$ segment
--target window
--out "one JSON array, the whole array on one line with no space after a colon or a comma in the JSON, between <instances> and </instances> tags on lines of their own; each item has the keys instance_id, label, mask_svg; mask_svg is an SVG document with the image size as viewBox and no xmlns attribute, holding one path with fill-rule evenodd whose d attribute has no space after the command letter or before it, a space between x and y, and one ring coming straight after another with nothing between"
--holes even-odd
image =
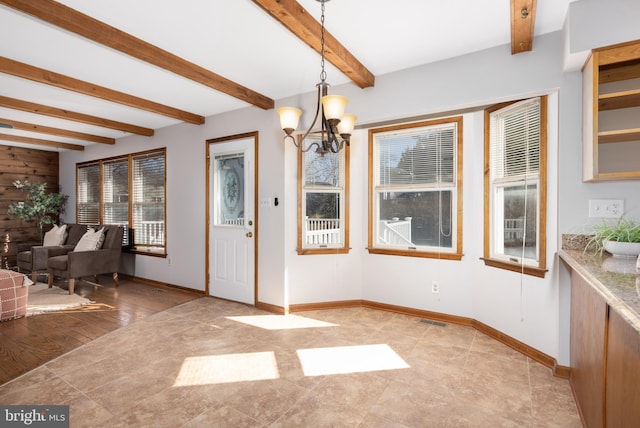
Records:
<instances>
[{"instance_id":1,"label":"window","mask_svg":"<svg viewBox=\"0 0 640 428\"><path fill-rule=\"evenodd\" d=\"M90 163L77 168L77 207L76 211L77 223L82 224L98 224L100 221L100 209L99 205L100 199L100 167L99 163Z\"/></svg>"},{"instance_id":2,"label":"window","mask_svg":"<svg viewBox=\"0 0 640 428\"><path fill-rule=\"evenodd\" d=\"M544 277L546 270L546 114L546 96L511 103L507 103L491 107L485 111L485 156L485 243L484 256L485 264L537 276Z\"/></svg>"},{"instance_id":3,"label":"window","mask_svg":"<svg viewBox=\"0 0 640 428\"><path fill-rule=\"evenodd\" d=\"M344 253L349 252L348 211L349 146L345 146L342 150L337 153L318 154L314 149L306 152L298 151L298 196L299 200L298 209L298 254L327 254ZM310 136L306 139L318 138Z\"/></svg>"},{"instance_id":4,"label":"window","mask_svg":"<svg viewBox=\"0 0 640 428\"><path fill-rule=\"evenodd\" d=\"M128 158L109 161L102 162L102 174L103 218L103 223L108 224L128 225L129 211L128 184L129 180L128 167Z\"/></svg>"},{"instance_id":5,"label":"window","mask_svg":"<svg viewBox=\"0 0 640 428\"><path fill-rule=\"evenodd\" d=\"M439 258L458 260L462 259L462 116L369 130L369 194L369 231L368 248L370 253Z\"/></svg>"},{"instance_id":6,"label":"window","mask_svg":"<svg viewBox=\"0 0 640 428\"><path fill-rule=\"evenodd\" d=\"M142 246L147 247L164 247L165 235L165 158L164 153L150 153L132 156L132 219L130 223L135 231L135 239L136 247Z\"/></svg>"},{"instance_id":7,"label":"window","mask_svg":"<svg viewBox=\"0 0 640 428\"><path fill-rule=\"evenodd\" d=\"M165 235L165 149L149 151L77 165L77 224L117 224L133 230L134 243L128 243L129 235L125 234L125 243L133 245L137 252L166 254Z\"/></svg>"}]
</instances>

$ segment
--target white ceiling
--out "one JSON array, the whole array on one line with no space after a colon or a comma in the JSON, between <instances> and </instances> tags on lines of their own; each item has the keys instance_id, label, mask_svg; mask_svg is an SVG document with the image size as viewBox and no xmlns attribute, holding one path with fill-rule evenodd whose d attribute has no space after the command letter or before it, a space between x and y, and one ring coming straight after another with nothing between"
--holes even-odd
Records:
<instances>
[{"instance_id":1,"label":"white ceiling","mask_svg":"<svg viewBox=\"0 0 640 428\"><path fill-rule=\"evenodd\" d=\"M313 90L319 80L320 58L316 53L250 0L61 0L64 4L234 81L274 100ZM331 0L326 5L325 22L327 29L375 76L495 46L510 43L510 0ZM33 18L4 5L0 5L0 56L15 60L203 116L208 116L244 107L249 104ZM154 129L162 128L179 122L175 119L127 107L0 73L0 95ZM123 132L0 107L1 118L116 138L128 135ZM570 0L537 0L535 36L562 29ZM11 134L83 145L95 143L11 129L0 128L0 133ZM327 79L333 86L348 82L348 78L328 63ZM314 0L297 0L318 21L321 4ZM30 147L35 146L1 140L0 144Z\"/></svg>"}]
</instances>

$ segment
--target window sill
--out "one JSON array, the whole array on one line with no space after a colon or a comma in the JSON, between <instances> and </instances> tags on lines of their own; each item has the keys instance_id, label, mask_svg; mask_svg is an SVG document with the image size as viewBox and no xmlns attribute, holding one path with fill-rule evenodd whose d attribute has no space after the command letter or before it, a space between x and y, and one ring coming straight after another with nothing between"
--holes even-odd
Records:
<instances>
[{"instance_id":1,"label":"window sill","mask_svg":"<svg viewBox=\"0 0 640 428\"><path fill-rule=\"evenodd\" d=\"M162 258L166 258L167 255L163 248L156 249L134 248L123 248L122 251L124 253L135 254Z\"/></svg>"},{"instance_id":2,"label":"window sill","mask_svg":"<svg viewBox=\"0 0 640 428\"><path fill-rule=\"evenodd\" d=\"M481 257L483 258L479 258L484 261L485 265L488 266L511 271L541 278L544 278L548 269L538 267L523 265L516 263Z\"/></svg>"},{"instance_id":3,"label":"window sill","mask_svg":"<svg viewBox=\"0 0 640 428\"><path fill-rule=\"evenodd\" d=\"M340 247L338 248L297 248L298 255L313 255L334 254L348 254L351 248Z\"/></svg>"},{"instance_id":4,"label":"window sill","mask_svg":"<svg viewBox=\"0 0 640 428\"><path fill-rule=\"evenodd\" d=\"M445 260L453 260L458 261L462 259L463 255L462 253L451 253L435 252L431 252L412 250L388 249L369 247L367 249L370 254L378 254L398 256L404 256L426 258L440 259Z\"/></svg>"}]
</instances>

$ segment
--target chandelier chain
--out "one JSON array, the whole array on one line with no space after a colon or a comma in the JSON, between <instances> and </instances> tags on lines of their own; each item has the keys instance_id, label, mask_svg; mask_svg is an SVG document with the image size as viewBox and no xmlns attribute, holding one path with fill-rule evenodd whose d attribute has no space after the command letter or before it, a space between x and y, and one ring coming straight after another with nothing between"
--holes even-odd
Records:
<instances>
[{"instance_id":1,"label":"chandelier chain","mask_svg":"<svg viewBox=\"0 0 640 428\"><path fill-rule=\"evenodd\" d=\"M325 18L325 5L323 0L321 3L321 71L320 76L321 82L325 82L326 78L325 65L325 28L324 24Z\"/></svg>"}]
</instances>

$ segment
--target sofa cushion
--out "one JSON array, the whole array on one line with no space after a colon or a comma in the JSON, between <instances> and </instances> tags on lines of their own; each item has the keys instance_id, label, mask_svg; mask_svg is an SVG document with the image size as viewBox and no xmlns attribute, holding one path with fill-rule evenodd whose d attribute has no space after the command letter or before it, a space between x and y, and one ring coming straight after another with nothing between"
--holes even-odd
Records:
<instances>
[{"instance_id":1,"label":"sofa cushion","mask_svg":"<svg viewBox=\"0 0 640 428\"><path fill-rule=\"evenodd\" d=\"M93 251L97 250L101 248L104 240L104 227L97 231L92 228L89 228L82 237L75 247L73 251L75 252L86 251Z\"/></svg>"},{"instance_id":2,"label":"sofa cushion","mask_svg":"<svg viewBox=\"0 0 640 428\"><path fill-rule=\"evenodd\" d=\"M65 244L74 247L80 240L84 234L88 229L87 225L82 224L68 223L67 228L68 235Z\"/></svg>"},{"instance_id":3,"label":"sofa cushion","mask_svg":"<svg viewBox=\"0 0 640 428\"><path fill-rule=\"evenodd\" d=\"M66 255L62 255L60 256L50 257L48 260L47 264L49 269L59 270L60 271L65 271L67 270L68 260L68 256Z\"/></svg>"},{"instance_id":4,"label":"sofa cushion","mask_svg":"<svg viewBox=\"0 0 640 428\"><path fill-rule=\"evenodd\" d=\"M24 316L26 312L28 292L28 284L31 282L25 282L25 277L23 274L6 270L0 270L0 321L8 320Z\"/></svg>"},{"instance_id":5,"label":"sofa cushion","mask_svg":"<svg viewBox=\"0 0 640 428\"><path fill-rule=\"evenodd\" d=\"M52 229L45 233L43 241L43 246L56 246L63 245L66 239L67 234L66 229L67 225L58 226L54 224Z\"/></svg>"}]
</instances>

